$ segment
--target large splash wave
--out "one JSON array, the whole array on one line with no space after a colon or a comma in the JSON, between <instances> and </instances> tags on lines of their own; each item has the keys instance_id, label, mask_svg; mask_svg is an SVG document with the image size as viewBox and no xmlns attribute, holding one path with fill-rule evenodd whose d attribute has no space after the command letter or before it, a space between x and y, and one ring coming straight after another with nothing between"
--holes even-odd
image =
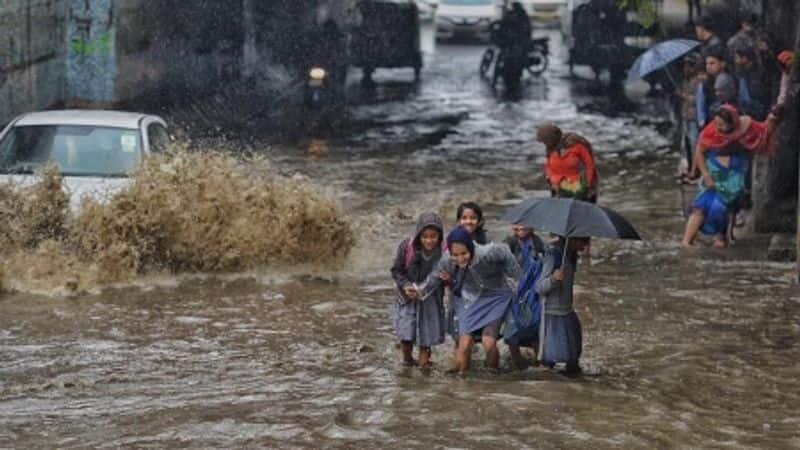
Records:
<instances>
[{"instance_id":1,"label":"large splash wave","mask_svg":"<svg viewBox=\"0 0 800 450\"><path fill-rule=\"evenodd\" d=\"M353 229L336 202L321 193L307 182L278 175L263 158L239 158L217 151L192 152L178 148L166 154L147 158L133 174L129 185L106 202L85 198L78 213L70 213L69 198L62 187L62 179L55 167L47 166L38 173L39 181L29 187L0 186L0 244L5 264L1 267L6 287L23 290L86 289L100 284L129 281L142 274L157 272L233 272L280 265L307 264L329 266L346 259L355 242Z\"/></svg>"}]
</instances>

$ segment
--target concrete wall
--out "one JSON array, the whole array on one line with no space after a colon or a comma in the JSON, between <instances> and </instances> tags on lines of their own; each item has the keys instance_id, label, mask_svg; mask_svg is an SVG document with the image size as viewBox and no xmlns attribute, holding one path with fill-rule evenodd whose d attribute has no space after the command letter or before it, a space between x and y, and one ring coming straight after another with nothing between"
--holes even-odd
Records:
<instances>
[{"instance_id":1,"label":"concrete wall","mask_svg":"<svg viewBox=\"0 0 800 450\"><path fill-rule=\"evenodd\" d=\"M115 100L115 82L118 71L118 64L116 46L116 34L115 13L112 0L68 0L66 56L66 100L71 102L110 103Z\"/></svg>"},{"instance_id":2,"label":"concrete wall","mask_svg":"<svg viewBox=\"0 0 800 450\"><path fill-rule=\"evenodd\" d=\"M67 1L51 0L0 0L0 124L6 123L21 112L44 108L58 103L65 98L65 63L68 10Z\"/></svg>"},{"instance_id":3,"label":"concrete wall","mask_svg":"<svg viewBox=\"0 0 800 450\"><path fill-rule=\"evenodd\" d=\"M192 95L197 95L228 80L239 77L244 37L242 0L194 3L188 9L184 0L115 0L117 69L115 81L115 100L123 101L152 95L180 100Z\"/></svg>"},{"instance_id":4,"label":"concrete wall","mask_svg":"<svg viewBox=\"0 0 800 450\"><path fill-rule=\"evenodd\" d=\"M197 95L240 76L244 37L242 0L221 0L189 3L183 0L0 0L0 124L5 123L20 113L62 105L107 107L112 104L141 98L162 99L179 99ZM306 3L292 0L295 5Z\"/></svg>"}]
</instances>

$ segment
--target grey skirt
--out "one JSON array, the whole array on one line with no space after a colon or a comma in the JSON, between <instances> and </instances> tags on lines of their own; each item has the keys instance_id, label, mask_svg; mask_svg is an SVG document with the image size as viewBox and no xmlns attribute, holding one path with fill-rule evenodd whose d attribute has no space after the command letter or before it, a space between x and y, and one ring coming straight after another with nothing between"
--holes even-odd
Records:
<instances>
[{"instance_id":1,"label":"grey skirt","mask_svg":"<svg viewBox=\"0 0 800 450\"><path fill-rule=\"evenodd\" d=\"M419 346L428 347L444 343L445 331L446 327L443 302L440 295L433 294L424 301L416 301L402 302L399 298L395 303L393 314L397 338L401 341L407 341Z\"/></svg>"},{"instance_id":2,"label":"grey skirt","mask_svg":"<svg viewBox=\"0 0 800 450\"><path fill-rule=\"evenodd\" d=\"M546 314L545 321L545 332L543 353L541 357L542 362L547 365L553 365L557 363L565 363L569 367L574 367L578 365L578 361L581 355L582 347L582 331L581 324L576 313L573 311L566 315L554 315Z\"/></svg>"}]
</instances>

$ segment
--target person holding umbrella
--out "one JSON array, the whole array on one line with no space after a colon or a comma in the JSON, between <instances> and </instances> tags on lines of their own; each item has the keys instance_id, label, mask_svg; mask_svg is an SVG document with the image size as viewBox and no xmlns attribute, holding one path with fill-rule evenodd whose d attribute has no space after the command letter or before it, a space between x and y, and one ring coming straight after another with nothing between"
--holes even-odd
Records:
<instances>
[{"instance_id":1,"label":"person holding umbrella","mask_svg":"<svg viewBox=\"0 0 800 450\"><path fill-rule=\"evenodd\" d=\"M541 326L544 339L543 351L539 358L546 365L552 367L559 363L565 363L565 373L576 373L580 371L579 360L582 350L582 330L580 321L574 309L573 288L579 253L583 251L589 243L589 239L585 237L571 238L568 243L564 238L560 238L557 243L549 248L544 258L541 274L535 286L536 291L543 301L545 318Z\"/></svg>"},{"instance_id":2,"label":"person holding umbrella","mask_svg":"<svg viewBox=\"0 0 800 450\"><path fill-rule=\"evenodd\" d=\"M523 201L505 211L501 219L512 223L528 226L560 236L558 243L550 248L546 254L540 276L535 285L541 306L540 310L541 318L539 329L539 360L550 366L564 362L568 373L580 371L579 361L582 349L582 329L573 305L573 286L578 254L588 245L590 237L642 240L633 226L623 217L611 209L594 204L569 198L551 198L535 197Z\"/></svg>"}]
</instances>

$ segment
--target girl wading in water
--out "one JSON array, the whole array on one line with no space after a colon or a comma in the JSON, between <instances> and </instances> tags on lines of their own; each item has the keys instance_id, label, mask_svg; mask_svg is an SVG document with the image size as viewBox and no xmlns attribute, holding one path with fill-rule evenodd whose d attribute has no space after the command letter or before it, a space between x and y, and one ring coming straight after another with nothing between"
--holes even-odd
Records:
<instances>
[{"instance_id":1,"label":"girl wading in water","mask_svg":"<svg viewBox=\"0 0 800 450\"><path fill-rule=\"evenodd\" d=\"M462 373L470 368L475 335L479 336L486 355L486 364L491 368L497 368L499 364L499 352L497 348L497 340L502 322L514 294L513 290L521 275L520 265L505 244L476 245L468 230L461 226L451 231L447 238L449 258L443 258L426 282L424 292L440 289L444 282L449 282L454 294L452 307L458 323L458 345L455 356L456 362L455 370Z\"/></svg>"},{"instance_id":2,"label":"girl wading in water","mask_svg":"<svg viewBox=\"0 0 800 450\"><path fill-rule=\"evenodd\" d=\"M570 238L565 250L564 239L560 238L558 243L549 248L543 260L542 272L535 287L545 307L545 321L540 330L540 338L543 342L543 350L539 358L546 365L552 367L559 363L564 363L566 373L576 373L580 371L579 360L582 350L582 331L580 322L573 306L573 289L575 272L577 267L578 253L583 251L589 243L589 238ZM562 254L566 250L566 257Z\"/></svg>"},{"instance_id":3,"label":"girl wading in water","mask_svg":"<svg viewBox=\"0 0 800 450\"><path fill-rule=\"evenodd\" d=\"M433 213L423 213L418 220L414 236L404 240L399 245L391 273L398 290L393 312L395 328L405 365L410 366L415 364L412 354L414 344L419 345L419 366L426 369L430 364L431 347L444 342L445 324L443 297L444 290L443 286L428 291L425 298L420 297L416 291L416 284L425 281L439 263L443 253L443 226L440 217Z\"/></svg>"}]
</instances>

